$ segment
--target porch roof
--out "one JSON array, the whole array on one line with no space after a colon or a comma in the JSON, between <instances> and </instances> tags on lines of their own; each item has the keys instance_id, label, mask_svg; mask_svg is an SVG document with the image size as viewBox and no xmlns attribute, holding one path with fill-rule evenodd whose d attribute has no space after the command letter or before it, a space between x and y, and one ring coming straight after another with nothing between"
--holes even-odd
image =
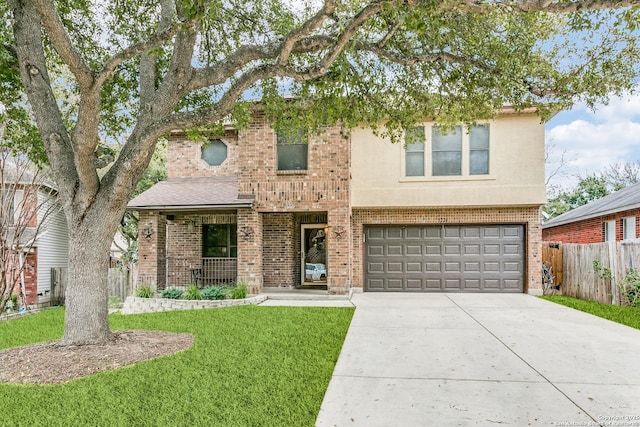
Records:
<instances>
[{"instance_id":1,"label":"porch roof","mask_svg":"<svg viewBox=\"0 0 640 427\"><path fill-rule=\"evenodd\" d=\"M189 178L175 178L160 182L131 200L127 206L128 210L182 210L222 209L249 208L253 205L254 195L239 195L239 184L237 176L227 176L223 177Z\"/></svg>"}]
</instances>

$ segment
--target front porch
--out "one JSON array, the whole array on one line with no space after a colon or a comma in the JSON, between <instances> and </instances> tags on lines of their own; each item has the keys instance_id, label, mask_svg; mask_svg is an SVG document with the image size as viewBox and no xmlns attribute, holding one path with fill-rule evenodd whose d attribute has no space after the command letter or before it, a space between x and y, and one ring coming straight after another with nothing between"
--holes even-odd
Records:
<instances>
[{"instance_id":1,"label":"front porch","mask_svg":"<svg viewBox=\"0 0 640 427\"><path fill-rule=\"evenodd\" d=\"M343 243L350 243L341 226L332 225L332 213L321 212L315 213L260 213L250 209L183 212L142 211L140 216L141 236L151 236L140 240L139 281L160 290L168 288L181 288L196 283L199 287L214 286L228 286L243 281L248 287L250 293L257 294L273 289L285 289L292 292L298 292L304 288L318 291L323 295L348 293L348 280L350 264L349 251L341 247ZM341 233L331 232L339 229Z\"/></svg>"}]
</instances>

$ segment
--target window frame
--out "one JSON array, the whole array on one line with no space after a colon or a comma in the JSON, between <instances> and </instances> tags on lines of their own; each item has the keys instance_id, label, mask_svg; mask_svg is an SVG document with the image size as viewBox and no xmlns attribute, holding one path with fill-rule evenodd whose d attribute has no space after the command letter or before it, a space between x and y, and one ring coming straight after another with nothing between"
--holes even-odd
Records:
<instances>
[{"instance_id":1,"label":"window frame","mask_svg":"<svg viewBox=\"0 0 640 427\"><path fill-rule=\"evenodd\" d=\"M472 181L495 180L493 160L491 153L494 149L493 134L491 130L492 122L479 122L474 126L485 126L487 129L488 140L486 149L478 150L487 152L487 165L488 173L484 174L471 174L471 151L477 151L471 149L471 127L467 127L459 125L462 141L461 150L461 166L459 175L433 175L433 136L430 138L425 138L424 155L424 175L411 175L407 174L407 143L403 144L401 152L400 182L441 181ZM440 127L435 123L423 123L415 127L424 127L425 131L425 135L433 135L433 128Z\"/></svg>"},{"instance_id":2,"label":"window frame","mask_svg":"<svg viewBox=\"0 0 640 427\"><path fill-rule=\"evenodd\" d=\"M308 132L302 128L289 134L283 131L275 131L276 143L276 171L280 173L306 173L309 169L309 139ZM285 164L281 169L281 153L284 158L284 152L280 151L285 147L294 147L298 148L302 146L305 146L304 152L304 163L301 167L291 168L290 167L284 168ZM297 142L292 142L293 139Z\"/></svg>"},{"instance_id":3,"label":"window frame","mask_svg":"<svg viewBox=\"0 0 640 427\"><path fill-rule=\"evenodd\" d=\"M616 221L614 220L603 221L604 233L604 242L616 241Z\"/></svg>"},{"instance_id":4,"label":"window frame","mask_svg":"<svg viewBox=\"0 0 640 427\"><path fill-rule=\"evenodd\" d=\"M426 166L425 168L426 162L425 158L426 156L426 141L425 126L417 126L408 131L405 132L405 141L404 145L405 161L405 176L410 177L421 177L425 176ZM422 161L422 174L409 174L408 169L408 159L411 157L421 157ZM421 133L422 135L419 141L407 141L407 134L410 132L418 138ZM415 148L409 151L409 147Z\"/></svg>"},{"instance_id":5,"label":"window frame","mask_svg":"<svg viewBox=\"0 0 640 427\"><path fill-rule=\"evenodd\" d=\"M203 224L201 232L202 235L201 240L201 254L202 258L237 258L238 243L237 234L237 224ZM226 246L218 245L214 245L208 248L205 247L207 240L205 237L208 229L213 227L222 229L224 227L226 230ZM224 248L225 255L208 255L207 249L212 249L213 248ZM232 240L235 234L235 239L233 242Z\"/></svg>"},{"instance_id":6,"label":"window frame","mask_svg":"<svg viewBox=\"0 0 640 427\"><path fill-rule=\"evenodd\" d=\"M638 238L636 231L636 225L637 221L635 216L629 216L623 218L623 240L634 240ZM631 232L631 236L629 236L629 232Z\"/></svg>"},{"instance_id":7,"label":"window frame","mask_svg":"<svg viewBox=\"0 0 640 427\"><path fill-rule=\"evenodd\" d=\"M201 149L200 157L202 161L206 163L210 167L217 167L223 165L227 160L229 156L229 148L227 144L219 138L209 139L208 143L204 144ZM205 150L212 148L214 143L220 143L225 147L224 152L224 158L218 163L213 164L209 162L209 161L205 159Z\"/></svg>"}]
</instances>

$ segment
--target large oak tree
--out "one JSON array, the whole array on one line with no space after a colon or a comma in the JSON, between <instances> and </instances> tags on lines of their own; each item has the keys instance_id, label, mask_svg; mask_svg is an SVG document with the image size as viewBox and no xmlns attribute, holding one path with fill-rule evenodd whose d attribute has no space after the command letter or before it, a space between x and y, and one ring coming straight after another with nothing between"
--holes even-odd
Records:
<instances>
[{"instance_id":1,"label":"large oak tree","mask_svg":"<svg viewBox=\"0 0 640 427\"><path fill-rule=\"evenodd\" d=\"M297 120L312 128L338 123L346 130L360 124L385 127L380 130L396 137L402 129L428 115L448 125L493 117L505 103L519 109L537 106L543 118L552 111L582 100L590 105L607 99L608 94L631 90L638 75L637 27L640 0L159 0L10 0L0 3L2 45L0 54L4 110L26 108L36 124L49 164L56 181L70 230L69 280L63 344L95 343L109 339L106 276L109 246L134 188L150 160L157 140L172 130L214 129L227 120L241 127L250 118L250 99L261 99L270 118ZM118 141L123 148L107 167L103 142ZM282 95L292 95L293 101L284 102ZM25 93L29 102L22 101L18 94Z\"/></svg>"}]
</instances>

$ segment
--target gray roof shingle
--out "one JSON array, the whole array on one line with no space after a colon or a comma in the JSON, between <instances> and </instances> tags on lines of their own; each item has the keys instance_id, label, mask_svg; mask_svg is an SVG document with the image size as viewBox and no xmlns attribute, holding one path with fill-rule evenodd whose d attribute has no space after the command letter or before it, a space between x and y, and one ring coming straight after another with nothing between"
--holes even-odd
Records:
<instances>
[{"instance_id":1,"label":"gray roof shingle","mask_svg":"<svg viewBox=\"0 0 640 427\"><path fill-rule=\"evenodd\" d=\"M543 228L548 228L592 218L613 213L620 212L640 207L640 183L636 183L615 192L604 197L572 210L553 219L543 224Z\"/></svg>"},{"instance_id":2,"label":"gray roof shingle","mask_svg":"<svg viewBox=\"0 0 640 427\"><path fill-rule=\"evenodd\" d=\"M126 207L130 210L189 210L251 207L254 199L253 195L240 195L238 179L236 176L227 176L223 177L191 178L176 178L160 182L131 200Z\"/></svg>"}]
</instances>

